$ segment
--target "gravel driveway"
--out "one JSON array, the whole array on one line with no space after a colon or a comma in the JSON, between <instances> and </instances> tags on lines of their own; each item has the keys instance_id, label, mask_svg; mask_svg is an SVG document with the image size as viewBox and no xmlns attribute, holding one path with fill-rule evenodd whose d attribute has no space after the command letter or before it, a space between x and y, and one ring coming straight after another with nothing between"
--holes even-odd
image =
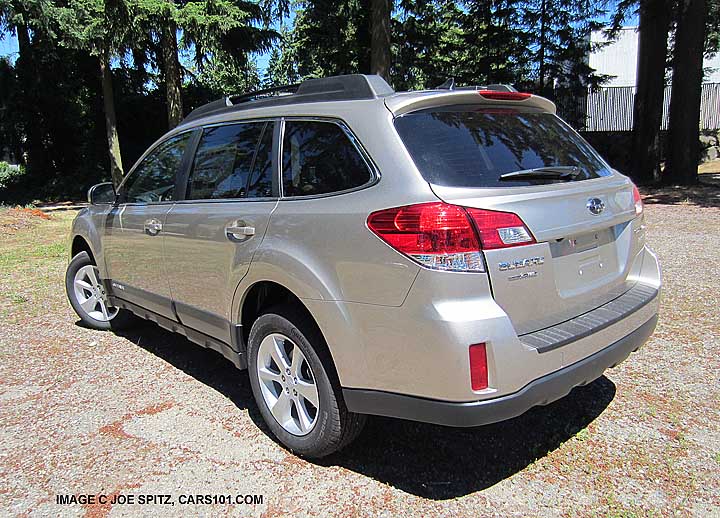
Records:
<instances>
[{"instance_id":1,"label":"gravel driveway","mask_svg":"<svg viewBox=\"0 0 720 518\"><path fill-rule=\"evenodd\" d=\"M652 340L623 364L560 401L504 423L473 429L453 429L373 417L359 440L344 451L320 462L307 462L287 452L268 436L250 393L248 377L218 355L145 322L127 335L93 331L79 326L64 297L65 233L73 213L53 213L51 220L1 209L0 221L0 516L312 516L364 517L417 516L719 516L720 500L720 236L720 208L681 203L646 205L649 240L661 258L665 279L660 324ZM58 504L58 495L116 495L136 502ZM195 494L241 496L241 503L183 503ZM169 503L139 504L141 495L170 495Z\"/></svg>"}]
</instances>

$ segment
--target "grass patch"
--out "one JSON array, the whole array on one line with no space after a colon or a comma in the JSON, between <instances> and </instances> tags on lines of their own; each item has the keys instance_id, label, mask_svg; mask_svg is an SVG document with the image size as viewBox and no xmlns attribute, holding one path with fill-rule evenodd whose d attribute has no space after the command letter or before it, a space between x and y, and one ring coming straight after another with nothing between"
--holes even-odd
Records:
<instances>
[{"instance_id":1,"label":"grass patch","mask_svg":"<svg viewBox=\"0 0 720 518\"><path fill-rule=\"evenodd\" d=\"M11 322L19 322L47 311L51 308L64 303L64 272L67 260L67 241L72 221L77 211L65 211L61 214L55 214L49 219L38 216L31 212L21 211L12 208L0 207L0 315L5 320Z\"/></svg>"},{"instance_id":2,"label":"grass patch","mask_svg":"<svg viewBox=\"0 0 720 518\"><path fill-rule=\"evenodd\" d=\"M0 252L0 267L7 267L16 265L25 262L36 262L37 260L48 259L52 260L65 257L66 253L66 247L65 243L58 243L42 244L34 243L27 246L8 249Z\"/></svg>"},{"instance_id":3,"label":"grass patch","mask_svg":"<svg viewBox=\"0 0 720 518\"><path fill-rule=\"evenodd\" d=\"M580 441L586 441L590 436L589 432L587 428L583 428L583 429L579 431L576 435L576 438Z\"/></svg>"},{"instance_id":4,"label":"grass patch","mask_svg":"<svg viewBox=\"0 0 720 518\"><path fill-rule=\"evenodd\" d=\"M22 295L14 293L10 293L9 297L8 297L11 302L15 304L22 304L28 302L29 300L28 298Z\"/></svg>"}]
</instances>

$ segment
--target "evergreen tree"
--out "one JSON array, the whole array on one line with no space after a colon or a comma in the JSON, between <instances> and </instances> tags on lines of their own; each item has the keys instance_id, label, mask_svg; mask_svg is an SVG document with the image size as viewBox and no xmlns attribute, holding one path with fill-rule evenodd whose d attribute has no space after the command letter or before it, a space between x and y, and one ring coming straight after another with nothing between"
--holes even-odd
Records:
<instances>
[{"instance_id":1,"label":"evergreen tree","mask_svg":"<svg viewBox=\"0 0 720 518\"><path fill-rule=\"evenodd\" d=\"M456 2L424 0L402 0L398 6L398 11L393 22L393 60L391 70L392 83L397 90L409 90L425 88L433 88L443 83L450 77L457 77L460 83L468 79L463 68L464 57L469 52L463 41L463 31L461 26L462 12Z\"/></svg>"},{"instance_id":2,"label":"evergreen tree","mask_svg":"<svg viewBox=\"0 0 720 518\"><path fill-rule=\"evenodd\" d=\"M483 84L502 83L515 85L523 82L528 77L531 57L528 51L532 36L517 22L521 17L521 4L510 0L471 0L467 2L467 11L462 16L462 32L463 48L468 50L462 54L462 66L463 72L462 81L468 84Z\"/></svg>"},{"instance_id":3,"label":"evergreen tree","mask_svg":"<svg viewBox=\"0 0 720 518\"><path fill-rule=\"evenodd\" d=\"M294 27L292 33L291 44L297 52L298 75L303 78L355 73L367 73L370 68L369 21L367 0L341 0L337 2L326 0L306 1L298 1Z\"/></svg>"},{"instance_id":4,"label":"evergreen tree","mask_svg":"<svg viewBox=\"0 0 720 518\"><path fill-rule=\"evenodd\" d=\"M265 77L263 84L266 88L297 83L300 78L297 69L297 59L296 48L292 44L291 35L286 28L282 28L280 34L279 45L272 48Z\"/></svg>"},{"instance_id":5,"label":"evergreen tree","mask_svg":"<svg viewBox=\"0 0 720 518\"><path fill-rule=\"evenodd\" d=\"M112 58L124 55L126 51L134 46L134 41L140 37L132 6L123 0L69 0L66 4L54 9L59 25L60 44L88 53L96 58L100 73L110 168L112 180L117 186L121 181L124 173L119 140L112 73L110 66Z\"/></svg>"}]
</instances>

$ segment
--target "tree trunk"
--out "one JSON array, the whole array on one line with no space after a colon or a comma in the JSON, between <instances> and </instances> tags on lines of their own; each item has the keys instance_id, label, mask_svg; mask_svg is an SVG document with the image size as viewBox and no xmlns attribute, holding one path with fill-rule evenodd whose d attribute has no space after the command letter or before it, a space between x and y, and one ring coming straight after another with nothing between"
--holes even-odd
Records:
<instances>
[{"instance_id":1,"label":"tree trunk","mask_svg":"<svg viewBox=\"0 0 720 518\"><path fill-rule=\"evenodd\" d=\"M47 174L48 160L47 152L44 146L43 129L45 125L42 119L42 115L38 110L37 95L41 88L37 66L35 53L27 24L21 23L15 26L18 42L18 58L16 65L20 90L20 104L19 109L24 119L26 143L24 147L27 154L26 158L22 155L16 158L27 166L29 174L34 177L42 178Z\"/></svg>"},{"instance_id":2,"label":"tree trunk","mask_svg":"<svg viewBox=\"0 0 720 518\"><path fill-rule=\"evenodd\" d=\"M390 78L389 74L391 57L391 31L390 27L391 17L391 0L371 0L370 28L371 50L371 62L370 73L379 75L389 82Z\"/></svg>"},{"instance_id":3,"label":"tree trunk","mask_svg":"<svg viewBox=\"0 0 720 518\"><path fill-rule=\"evenodd\" d=\"M690 185L697 182L697 169L700 152L699 131L700 108L702 87L704 43L707 9L706 0L680 0L676 31L673 64L673 76L669 120L669 147L666 167L663 177L663 184L673 184Z\"/></svg>"},{"instance_id":4,"label":"tree trunk","mask_svg":"<svg viewBox=\"0 0 720 518\"><path fill-rule=\"evenodd\" d=\"M168 125L171 130L183 120L183 112L181 92L181 85L180 66L178 58L177 26L174 21L169 21L162 27L161 44L163 57L162 62L166 93L166 100L168 119Z\"/></svg>"},{"instance_id":5,"label":"tree trunk","mask_svg":"<svg viewBox=\"0 0 720 518\"><path fill-rule=\"evenodd\" d=\"M640 2L639 17L639 35L637 73L637 88L634 101L633 122L633 137L630 161L630 174L638 183L653 183L660 173L660 157L659 150L660 130L662 119L668 34L670 25L670 15L667 0L644 0Z\"/></svg>"},{"instance_id":6,"label":"tree trunk","mask_svg":"<svg viewBox=\"0 0 720 518\"><path fill-rule=\"evenodd\" d=\"M546 17L547 5L547 0L542 0L541 4L540 23L540 37L538 55L538 62L539 90L541 95L545 95L545 78L546 70L545 72L546 65L545 61L546 39L546 31L547 33L546 25L547 21Z\"/></svg>"},{"instance_id":7,"label":"tree trunk","mask_svg":"<svg viewBox=\"0 0 720 518\"><path fill-rule=\"evenodd\" d=\"M102 86L106 131L110 163L110 170L113 183L117 187L123 179L124 172L123 171L116 117L112 77L109 60L107 53L103 53L99 58Z\"/></svg>"}]
</instances>

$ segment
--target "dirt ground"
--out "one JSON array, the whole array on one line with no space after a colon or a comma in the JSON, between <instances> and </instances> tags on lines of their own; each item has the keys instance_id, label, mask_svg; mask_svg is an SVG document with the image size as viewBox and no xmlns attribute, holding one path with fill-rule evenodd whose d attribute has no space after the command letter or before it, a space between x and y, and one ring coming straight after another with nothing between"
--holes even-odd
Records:
<instances>
[{"instance_id":1,"label":"dirt ground","mask_svg":"<svg viewBox=\"0 0 720 518\"><path fill-rule=\"evenodd\" d=\"M147 323L123 335L83 329L64 298L63 275L66 261L65 238L74 210L54 211L48 220L25 211L0 209L0 516L327 516L346 517L595 516L599 517L682 516L720 516L720 264L719 197L650 192L646 209L649 241L661 258L665 279L660 322L653 339L624 363L590 385L574 390L567 398L504 423L473 429L455 429L373 417L359 440L344 451L320 462L306 462L283 449L268 436L251 395L247 376L218 355ZM57 495L120 495L137 499L143 494L171 494L171 503L149 505L114 503L58 504ZM192 494L262 496L262 503L184 505L179 499Z\"/></svg>"}]
</instances>

